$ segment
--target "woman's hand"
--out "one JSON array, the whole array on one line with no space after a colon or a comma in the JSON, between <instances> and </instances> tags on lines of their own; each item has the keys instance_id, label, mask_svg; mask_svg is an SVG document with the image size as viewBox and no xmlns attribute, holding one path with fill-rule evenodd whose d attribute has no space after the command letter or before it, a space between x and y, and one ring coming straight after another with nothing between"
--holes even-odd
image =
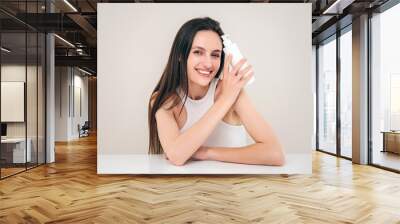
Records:
<instances>
[{"instance_id":1,"label":"woman's hand","mask_svg":"<svg viewBox=\"0 0 400 224\"><path fill-rule=\"evenodd\" d=\"M193 159L198 160L207 160L209 159L208 152L208 148L203 146L201 146L192 156Z\"/></svg>"},{"instance_id":2,"label":"woman's hand","mask_svg":"<svg viewBox=\"0 0 400 224\"><path fill-rule=\"evenodd\" d=\"M246 59L241 59L231 70L229 67L232 59L232 55L228 55L226 59L224 64L223 77L221 81L221 100L224 100L228 102L231 107L236 100L241 90L251 78L253 75L252 66L248 66L242 69L242 68L246 61Z\"/></svg>"}]
</instances>

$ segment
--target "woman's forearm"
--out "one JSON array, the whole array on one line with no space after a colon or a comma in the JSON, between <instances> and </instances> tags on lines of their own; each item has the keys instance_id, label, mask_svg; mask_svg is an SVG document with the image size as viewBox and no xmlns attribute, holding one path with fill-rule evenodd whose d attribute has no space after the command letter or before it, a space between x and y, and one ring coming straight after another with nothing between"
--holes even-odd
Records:
<instances>
[{"instance_id":1,"label":"woman's forearm","mask_svg":"<svg viewBox=\"0 0 400 224\"><path fill-rule=\"evenodd\" d=\"M200 147L206 140L215 128L218 123L225 115L228 111L231 106L230 104L222 100L216 101L210 109L204 116L191 127L177 137L173 143L168 146L172 150L168 150L171 155L167 155L172 162L176 165L183 165Z\"/></svg>"},{"instance_id":2,"label":"woman's forearm","mask_svg":"<svg viewBox=\"0 0 400 224\"><path fill-rule=\"evenodd\" d=\"M243 147L236 148L214 147L206 147L206 154L208 160L215 160L220 161L237 163L248 164L269 165L280 166L284 165L285 160L284 155L281 149L277 146L269 146L264 143L256 143Z\"/></svg>"}]
</instances>

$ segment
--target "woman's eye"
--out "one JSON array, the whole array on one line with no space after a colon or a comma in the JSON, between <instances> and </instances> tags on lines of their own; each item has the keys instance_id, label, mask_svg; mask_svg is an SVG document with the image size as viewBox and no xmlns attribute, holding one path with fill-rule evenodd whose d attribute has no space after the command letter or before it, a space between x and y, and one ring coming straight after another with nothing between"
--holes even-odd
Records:
<instances>
[{"instance_id":1,"label":"woman's eye","mask_svg":"<svg viewBox=\"0 0 400 224\"><path fill-rule=\"evenodd\" d=\"M202 53L199 51L194 51L193 53L198 55Z\"/></svg>"},{"instance_id":2,"label":"woman's eye","mask_svg":"<svg viewBox=\"0 0 400 224\"><path fill-rule=\"evenodd\" d=\"M221 56L219 55L212 55L213 57L218 58Z\"/></svg>"}]
</instances>

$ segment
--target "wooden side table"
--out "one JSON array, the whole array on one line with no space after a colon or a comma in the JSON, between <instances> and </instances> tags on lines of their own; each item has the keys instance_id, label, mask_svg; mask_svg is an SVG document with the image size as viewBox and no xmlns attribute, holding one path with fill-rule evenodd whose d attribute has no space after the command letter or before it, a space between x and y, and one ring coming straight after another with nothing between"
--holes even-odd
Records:
<instances>
[{"instance_id":1,"label":"wooden side table","mask_svg":"<svg viewBox=\"0 0 400 224\"><path fill-rule=\"evenodd\" d=\"M384 131L380 133L383 133L383 148L382 152L390 152L398 154L400 154L400 131Z\"/></svg>"}]
</instances>

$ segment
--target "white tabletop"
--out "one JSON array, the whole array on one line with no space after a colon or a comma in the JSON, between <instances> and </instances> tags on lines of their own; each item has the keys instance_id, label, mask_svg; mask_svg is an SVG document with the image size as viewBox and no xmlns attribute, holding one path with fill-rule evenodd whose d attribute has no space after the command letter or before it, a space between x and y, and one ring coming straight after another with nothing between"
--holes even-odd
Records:
<instances>
[{"instance_id":1,"label":"white tabletop","mask_svg":"<svg viewBox=\"0 0 400 224\"><path fill-rule=\"evenodd\" d=\"M161 155L134 154L128 155L98 155L97 166L97 173L100 174L312 174L312 158L311 153L286 153L286 164L282 166L247 165L243 164L229 163L217 161L190 161L182 166L176 166L172 164Z\"/></svg>"}]
</instances>

